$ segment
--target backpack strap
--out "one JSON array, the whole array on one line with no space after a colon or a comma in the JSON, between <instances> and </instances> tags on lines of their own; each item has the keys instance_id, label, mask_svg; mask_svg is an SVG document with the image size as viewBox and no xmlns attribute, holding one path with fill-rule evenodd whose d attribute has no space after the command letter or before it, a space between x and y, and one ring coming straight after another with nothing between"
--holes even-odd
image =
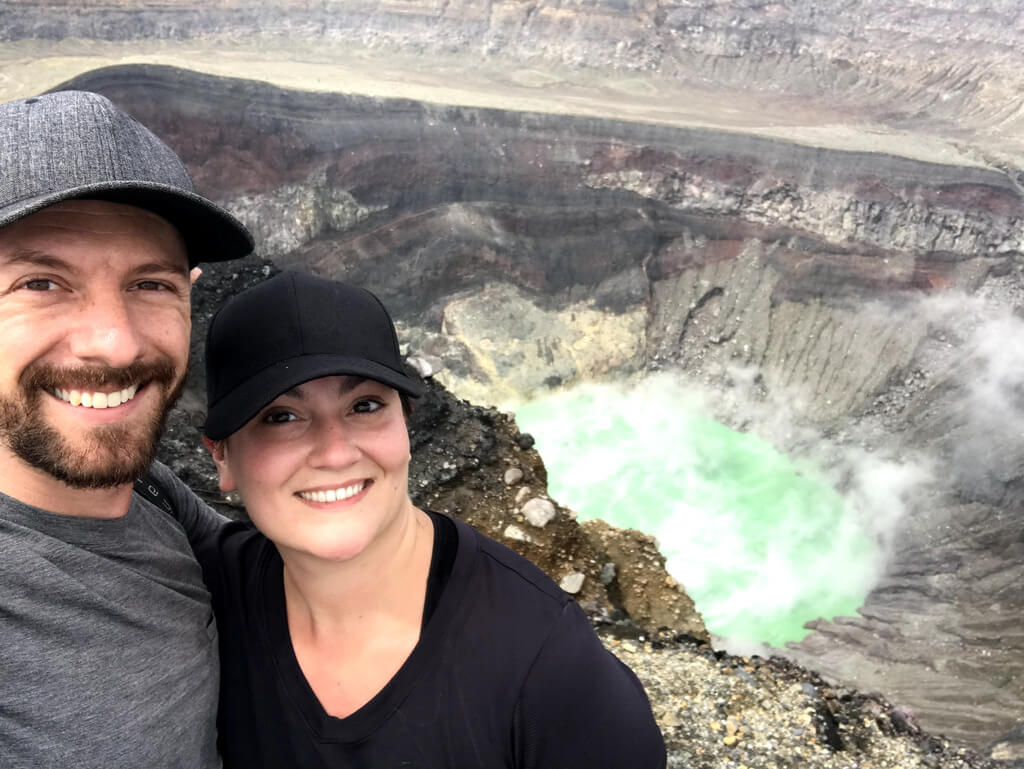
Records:
<instances>
[{"instance_id":1,"label":"backpack strap","mask_svg":"<svg viewBox=\"0 0 1024 769\"><path fill-rule=\"evenodd\" d=\"M174 514L174 509L169 495L164 487L150 470L134 480L134 491L144 499L150 502L169 514Z\"/></svg>"}]
</instances>

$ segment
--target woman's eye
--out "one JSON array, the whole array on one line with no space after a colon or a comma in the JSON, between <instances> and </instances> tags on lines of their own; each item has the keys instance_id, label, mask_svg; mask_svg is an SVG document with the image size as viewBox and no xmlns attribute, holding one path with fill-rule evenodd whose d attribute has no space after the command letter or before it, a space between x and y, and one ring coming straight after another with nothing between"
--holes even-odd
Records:
<instances>
[{"instance_id":1,"label":"woman's eye","mask_svg":"<svg viewBox=\"0 0 1024 769\"><path fill-rule=\"evenodd\" d=\"M375 400L364 399L356 402L353 407L353 411L356 413L372 413L383 407L383 404Z\"/></svg>"},{"instance_id":2,"label":"woman's eye","mask_svg":"<svg viewBox=\"0 0 1024 769\"><path fill-rule=\"evenodd\" d=\"M263 421L270 424L281 424L294 421L298 418L293 413L285 411L277 411L265 414Z\"/></svg>"}]
</instances>

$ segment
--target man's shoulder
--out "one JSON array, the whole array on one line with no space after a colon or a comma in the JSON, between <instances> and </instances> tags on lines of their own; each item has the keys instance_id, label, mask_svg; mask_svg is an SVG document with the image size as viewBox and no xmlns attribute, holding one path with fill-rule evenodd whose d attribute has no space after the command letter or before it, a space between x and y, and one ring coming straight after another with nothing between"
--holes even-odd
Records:
<instances>
[{"instance_id":1,"label":"man's shoulder","mask_svg":"<svg viewBox=\"0 0 1024 769\"><path fill-rule=\"evenodd\" d=\"M183 530L197 555L201 547L220 547L225 534L230 533L238 528L238 524L215 510L204 501L166 466L159 462L154 461L145 475L136 482L134 495L149 517L158 517Z\"/></svg>"},{"instance_id":2,"label":"man's shoulder","mask_svg":"<svg viewBox=\"0 0 1024 769\"><path fill-rule=\"evenodd\" d=\"M158 486L158 490L164 494L185 495L198 498L190 488L168 467L158 460L154 460L142 480L150 480Z\"/></svg>"},{"instance_id":3,"label":"man's shoulder","mask_svg":"<svg viewBox=\"0 0 1024 769\"><path fill-rule=\"evenodd\" d=\"M178 477L171 469L161 462L154 460L144 475L136 481L135 490L137 496L180 521L198 512L203 516L212 516L223 521L227 520L214 511L198 494Z\"/></svg>"}]
</instances>

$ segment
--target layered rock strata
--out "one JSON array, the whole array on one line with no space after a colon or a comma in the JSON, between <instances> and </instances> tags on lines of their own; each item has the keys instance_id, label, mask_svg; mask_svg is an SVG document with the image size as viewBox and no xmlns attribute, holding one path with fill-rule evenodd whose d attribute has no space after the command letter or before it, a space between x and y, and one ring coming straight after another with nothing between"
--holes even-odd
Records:
<instances>
[{"instance_id":1,"label":"layered rock strata","mask_svg":"<svg viewBox=\"0 0 1024 769\"><path fill-rule=\"evenodd\" d=\"M556 0L428 3L411 0L275 0L162 3L140 3L129 0L8 0L1 4L0 40L209 41L211 45L265 47L281 40L292 45L298 58L315 51L343 52L356 48L379 54L422 55L427 60L452 59L452 71L487 68L495 82L543 87L565 80L576 81L575 100L584 104L600 89L657 113L689 112L692 120L730 121L769 132L773 126L814 126L810 134L835 139L855 126L905 132L905 137L938 136L994 157L1022 158L1021 106L1024 21L1015 3L940 0L789 3L632 0L625 2L565 3ZM663 103L662 94L682 85L698 96L702 109Z\"/></svg>"}]
</instances>

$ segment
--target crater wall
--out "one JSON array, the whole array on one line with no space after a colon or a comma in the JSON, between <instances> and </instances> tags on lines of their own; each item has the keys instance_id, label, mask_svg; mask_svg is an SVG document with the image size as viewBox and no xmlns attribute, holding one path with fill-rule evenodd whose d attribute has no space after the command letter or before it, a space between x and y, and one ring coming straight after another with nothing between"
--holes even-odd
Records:
<instances>
[{"instance_id":1,"label":"crater wall","mask_svg":"<svg viewBox=\"0 0 1024 769\"><path fill-rule=\"evenodd\" d=\"M427 2L416 0L274 0L156 3L127 0L7 0L1 3L0 41L209 41L218 47L294 45L293 58L343 54L354 49L381 55L421 56L424 67L442 59L460 63L466 79L479 67L492 72L498 83L542 89L562 81L576 83L575 99L582 104L602 90L625 103L648 106L665 115L688 112L686 105L664 103L687 92L699 103L689 114L693 120L734 121L753 130L817 126L810 134L832 142L858 128L882 133L879 145L915 141L914 136L937 137L984 161L1022 168L1023 14L1011 0L919 0L897 3L886 0L827 0L816 2L687 2L683 0L609 0L565 3L558 0Z\"/></svg>"}]
</instances>

